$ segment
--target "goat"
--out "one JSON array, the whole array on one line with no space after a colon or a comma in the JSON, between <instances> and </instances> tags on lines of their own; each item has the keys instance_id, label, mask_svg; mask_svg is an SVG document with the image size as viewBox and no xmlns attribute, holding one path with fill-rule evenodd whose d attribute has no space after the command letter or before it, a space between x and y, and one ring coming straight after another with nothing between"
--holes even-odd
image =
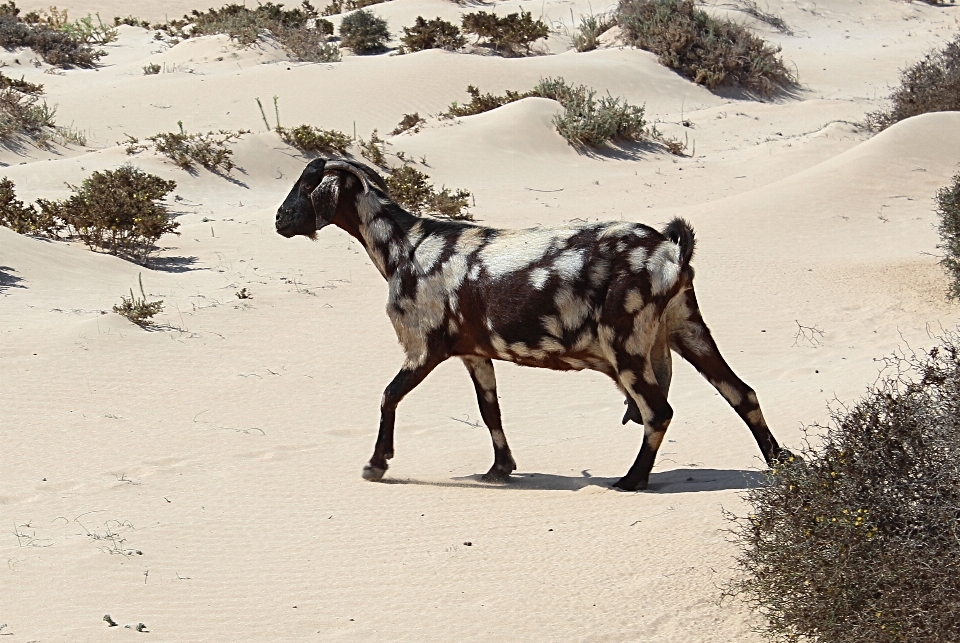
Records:
<instances>
[{"instance_id":1,"label":"goat","mask_svg":"<svg viewBox=\"0 0 960 643\"><path fill-rule=\"evenodd\" d=\"M667 397L672 375L671 348L689 362L713 385L750 428L768 465L786 454L767 427L754 391L736 376L721 355L699 311L693 288L694 231L686 221L674 218L662 232L635 222L570 224L519 230L505 230L415 216L393 202L383 179L371 169L354 161L334 157L311 160L278 210L275 230L284 237L303 235L313 238L323 226L337 225L359 241L389 285L387 312L406 355L404 365L383 392L379 432L371 459L362 472L365 480L381 480L394 453L395 412L399 402L442 362L451 357L460 357L473 381L482 417L491 434L495 460L483 481L504 481L517 468L502 428L492 359L557 370L594 370L609 376L626 396L627 410L621 422L633 421L645 427L639 455L625 476L613 485L624 490L645 490L658 448L674 414Z\"/></svg>"}]
</instances>

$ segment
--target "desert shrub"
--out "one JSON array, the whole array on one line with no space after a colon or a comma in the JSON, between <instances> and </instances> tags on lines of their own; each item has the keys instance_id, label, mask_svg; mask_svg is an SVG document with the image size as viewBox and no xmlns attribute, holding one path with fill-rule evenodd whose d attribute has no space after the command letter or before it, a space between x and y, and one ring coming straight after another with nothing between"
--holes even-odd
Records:
<instances>
[{"instance_id":1,"label":"desert shrub","mask_svg":"<svg viewBox=\"0 0 960 643\"><path fill-rule=\"evenodd\" d=\"M350 11L367 7L387 1L388 0L333 0L321 11L321 15L328 16L338 15Z\"/></svg>"},{"instance_id":2,"label":"desert shrub","mask_svg":"<svg viewBox=\"0 0 960 643\"><path fill-rule=\"evenodd\" d=\"M216 133L210 132L203 134L188 134L184 132L181 124L180 132L162 133L147 138L148 143L140 143L138 139L128 135L126 153L132 155L153 147L155 151L168 157L178 166L189 171L195 171L195 163L215 173L229 173L235 166L231 158L233 152L226 144L238 139L250 131L244 130L233 132L222 130Z\"/></svg>"},{"instance_id":3,"label":"desert shrub","mask_svg":"<svg viewBox=\"0 0 960 643\"><path fill-rule=\"evenodd\" d=\"M324 130L305 124L291 129L280 127L275 129L284 142L304 152L321 152L345 154L351 141L350 137L336 130Z\"/></svg>"},{"instance_id":4,"label":"desert shrub","mask_svg":"<svg viewBox=\"0 0 960 643\"><path fill-rule=\"evenodd\" d=\"M131 15L126 16L128 17L124 17L114 16L114 26L118 27L122 25L137 27L145 29L151 29L151 24L150 22Z\"/></svg>"},{"instance_id":5,"label":"desert shrub","mask_svg":"<svg viewBox=\"0 0 960 643\"><path fill-rule=\"evenodd\" d=\"M382 168L386 168L385 141L379 137L378 132L375 128L368 141L359 140L359 143L361 155L369 160L375 165Z\"/></svg>"},{"instance_id":6,"label":"desert shrub","mask_svg":"<svg viewBox=\"0 0 960 643\"><path fill-rule=\"evenodd\" d=\"M0 46L9 50L22 47L30 48L46 62L52 65L66 68L73 67L94 67L96 63L105 53L101 50L95 50L76 36L63 30L66 26L66 11L58 12L51 8L53 15L45 18L36 12L31 12L21 19L19 15L20 11L12 0L0 6Z\"/></svg>"},{"instance_id":7,"label":"desert shrub","mask_svg":"<svg viewBox=\"0 0 960 643\"><path fill-rule=\"evenodd\" d=\"M562 78L548 78L542 80L529 94L557 100L564 108L564 112L555 116L553 121L558 131L567 141L576 146L588 145L598 147L610 141L637 141L645 135L644 107L631 105L624 100L607 95L595 101L596 91L581 85L576 87L566 84Z\"/></svg>"},{"instance_id":8,"label":"desert shrub","mask_svg":"<svg viewBox=\"0 0 960 643\"><path fill-rule=\"evenodd\" d=\"M451 191L444 187L438 192L429 181L429 176L410 166L405 165L391 170L385 178L392 199L401 206L418 215L430 215L440 218L460 220L473 220L472 215L467 212L471 193L464 190Z\"/></svg>"},{"instance_id":9,"label":"desert shrub","mask_svg":"<svg viewBox=\"0 0 960 643\"><path fill-rule=\"evenodd\" d=\"M146 296L142 284L142 275L138 275L138 281L142 296L138 299L130 288L130 299L121 295L121 304L113 306L113 311L128 319L139 326L144 327L152 325L152 317L163 310L163 301L161 300L151 302L146 300Z\"/></svg>"},{"instance_id":10,"label":"desert shrub","mask_svg":"<svg viewBox=\"0 0 960 643\"><path fill-rule=\"evenodd\" d=\"M28 234L55 238L63 228L63 222L53 216L49 209L39 209L33 205L26 205L20 200L16 198L14 183L8 178L4 177L0 182L0 224L7 227L20 234Z\"/></svg>"},{"instance_id":11,"label":"desert shrub","mask_svg":"<svg viewBox=\"0 0 960 643\"><path fill-rule=\"evenodd\" d=\"M778 640L841 643L937 643L960 640L960 382L960 332L948 331L929 352L900 354L887 358L880 378L860 401L835 411L828 427L816 427L821 445L804 449L803 457L775 466L766 476L766 483L745 493L750 515L734 519L740 576L728 590L745 597L765 618L767 632Z\"/></svg>"},{"instance_id":12,"label":"desert shrub","mask_svg":"<svg viewBox=\"0 0 960 643\"><path fill-rule=\"evenodd\" d=\"M572 43L576 51L581 52L591 51L597 48L599 38L602 34L613 26L615 22L605 15L596 16L592 15L582 15L580 19L580 24L572 38Z\"/></svg>"},{"instance_id":13,"label":"desert shrub","mask_svg":"<svg viewBox=\"0 0 960 643\"><path fill-rule=\"evenodd\" d=\"M340 27L341 45L349 48L357 54L375 53L384 50L391 37L388 28L387 22L372 12L360 9L342 19Z\"/></svg>"},{"instance_id":14,"label":"desert shrub","mask_svg":"<svg viewBox=\"0 0 960 643\"><path fill-rule=\"evenodd\" d=\"M462 18L462 31L477 35L477 43L486 45L503 54L519 54L522 47L524 53L529 54L531 44L540 39L546 38L549 34L549 27L539 19L534 21L530 12L523 11L502 17L495 14L481 11L465 14Z\"/></svg>"},{"instance_id":15,"label":"desert shrub","mask_svg":"<svg viewBox=\"0 0 960 643\"><path fill-rule=\"evenodd\" d=\"M161 70L161 66L156 63L150 63L142 67L144 75L154 75L159 74Z\"/></svg>"},{"instance_id":16,"label":"desert shrub","mask_svg":"<svg viewBox=\"0 0 960 643\"><path fill-rule=\"evenodd\" d=\"M940 262L951 278L951 282L948 288L948 297L955 299L960 299L960 174L953 178L952 185L942 188L937 195L938 212L940 219L938 229L942 244L937 247L945 253Z\"/></svg>"},{"instance_id":17,"label":"desert shrub","mask_svg":"<svg viewBox=\"0 0 960 643\"><path fill-rule=\"evenodd\" d=\"M693 81L710 89L715 89L723 85L740 87L761 95L769 95L779 87L794 85L795 79L778 55L780 50L753 34L746 28L726 19L716 19L694 5L693 0L620 0L616 16L627 43L656 54L661 63Z\"/></svg>"},{"instance_id":18,"label":"desert shrub","mask_svg":"<svg viewBox=\"0 0 960 643\"><path fill-rule=\"evenodd\" d=\"M472 100L463 106L453 102L447 112L441 114L442 119L479 114L527 97L540 97L555 100L564 107L564 113L556 115L553 121L558 132L573 145L598 147L609 141L638 141L646 135L643 107L631 105L624 100L609 95L596 99L596 91L582 85L574 86L567 84L563 78L547 78L541 80L532 90L523 93L507 90L505 95L482 94L479 89L471 85L466 89Z\"/></svg>"},{"instance_id":19,"label":"desert shrub","mask_svg":"<svg viewBox=\"0 0 960 643\"><path fill-rule=\"evenodd\" d=\"M940 50L930 52L921 60L901 72L901 84L894 91L890 97L892 104L889 109L867 114L867 126L876 131L880 131L904 119L924 113L960 110L960 34L949 42Z\"/></svg>"},{"instance_id":20,"label":"desert shrub","mask_svg":"<svg viewBox=\"0 0 960 643\"><path fill-rule=\"evenodd\" d=\"M52 139L64 144L86 145L86 140L82 133L68 127L60 127L55 124L56 107L52 107L40 98L43 93L43 86L8 77L0 73L0 141L11 145L18 137L26 136L39 146L47 146Z\"/></svg>"},{"instance_id":21,"label":"desert shrub","mask_svg":"<svg viewBox=\"0 0 960 643\"><path fill-rule=\"evenodd\" d=\"M426 124L426 121L416 112L412 114L405 114L398 125L390 134L394 136L401 134L407 131L413 130L414 133L419 132L421 126Z\"/></svg>"},{"instance_id":22,"label":"desert shrub","mask_svg":"<svg viewBox=\"0 0 960 643\"><path fill-rule=\"evenodd\" d=\"M427 21L421 16L417 16L414 27L403 27L404 35L400 39L405 50L418 51L429 49L438 49L455 50L461 48L466 44L466 40L462 35L459 28L455 25L438 17L433 20Z\"/></svg>"},{"instance_id":23,"label":"desert shrub","mask_svg":"<svg viewBox=\"0 0 960 643\"><path fill-rule=\"evenodd\" d=\"M89 14L85 17L72 22L66 22L60 29L82 43L87 44L106 44L116 41L118 36L118 32L114 26L107 25L103 23L98 12L95 16L97 22L94 22L94 17Z\"/></svg>"}]
</instances>

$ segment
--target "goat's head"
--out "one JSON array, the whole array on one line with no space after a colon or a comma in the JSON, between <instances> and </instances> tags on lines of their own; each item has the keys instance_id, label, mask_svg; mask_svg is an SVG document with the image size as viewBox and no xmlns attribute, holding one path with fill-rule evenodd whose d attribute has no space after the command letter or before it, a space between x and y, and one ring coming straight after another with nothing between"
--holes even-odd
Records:
<instances>
[{"instance_id":1,"label":"goat's head","mask_svg":"<svg viewBox=\"0 0 960 643\"><path fill-rule=\"evenodd\" d=\"M278 210L276 217L276 231L284 237L302 235L314 238L318 230L344 216L346 209L356 207L356 199L371 189L376 189L387 195L388 190L384 181L377 173L360 163L340 158L326 158L320 157L309 163Z\"/></svg>"}]
</instances>

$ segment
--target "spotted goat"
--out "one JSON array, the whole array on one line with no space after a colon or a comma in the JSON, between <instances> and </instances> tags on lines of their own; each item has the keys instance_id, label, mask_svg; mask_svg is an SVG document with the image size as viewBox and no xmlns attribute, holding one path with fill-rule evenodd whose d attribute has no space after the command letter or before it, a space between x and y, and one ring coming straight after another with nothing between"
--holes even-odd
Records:
<instances>
[{"instance_id":1,"label":"spotted goat","mask_svg":"<svg viewBox=\"0 0 960 643\"><path fill-rule=\"evenodd\" d=\"M623 424L631 420L644 426L644 439L634 464L615 486L625 490L645 489L658 449L674 413L667 399L672 374L671 349L692 364L720 393L750 428L768 465L781 456L781 449L766 424L754 391L736 376L723 358L700 314L693 288L694 231L683 219L674 219L661 231L633 222L584 223L516 230L505 230L415 216L394 203L381 176L362 164L340 158L319 158L310 162L277 212L275 229L286 238L301 234L313 238L320 229L333 223L358 240L389 285L387 311L407 359L383 393L379 431L372 457L362 472L367 480L381 480L394 453L395 412L400 401L443 361L458 356L473 380L482 417L491 434L495 461L483 480L504 481L517 468L502 428L492 359L557 370L594 370L609 376L626 396Z\"/></svg>"}]
</instances>

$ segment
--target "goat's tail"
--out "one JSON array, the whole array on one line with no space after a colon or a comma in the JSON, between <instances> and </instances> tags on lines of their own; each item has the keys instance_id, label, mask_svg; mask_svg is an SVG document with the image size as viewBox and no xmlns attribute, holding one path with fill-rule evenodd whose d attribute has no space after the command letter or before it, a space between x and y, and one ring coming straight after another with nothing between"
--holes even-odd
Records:
<instances>
[{"instance_id":1,"label":"goat's tail","mask_svg":"<svg viewBox=\"0 0 960 643\"><path fill-rule=\"evenodd\" d=\"M694 230L690 224L685 219L677 217L668 223L662 232L667 238L678 245L679 249L680 267L681 271L688 267L694 253L696 242Z\"/></svg>"}]
</instances>

